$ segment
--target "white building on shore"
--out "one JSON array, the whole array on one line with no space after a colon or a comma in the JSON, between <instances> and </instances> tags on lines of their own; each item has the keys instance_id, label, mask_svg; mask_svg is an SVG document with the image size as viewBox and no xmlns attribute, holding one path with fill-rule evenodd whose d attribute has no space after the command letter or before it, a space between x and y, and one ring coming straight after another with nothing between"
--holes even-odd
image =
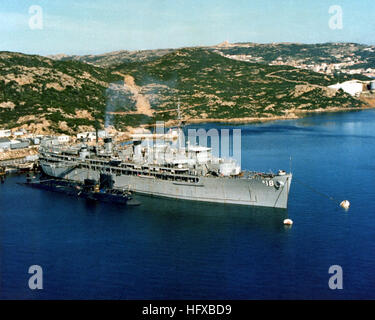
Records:
<instances>
[{"instance_id":1,"label":"white building on shore","mask_svg":"<svg viewBox=\"0 0 375 320\"><path fill-rule=\"evenodd\" d=\"M334 85L330 85L329 88L332 88L337 90L341 89L345 92L348 93L353 96L358 96L363 90L363 83L358 80L351 80L342 83L338 83Z\"/></svg>"},{"instance_id":2,"label":"white building on shore","mask_svg":"<svg viewBox=\"0 0 375 320\"><path fill-rule=\"evenodd\" d=\"M77 139L86 139L90 141L92 141L96 140L96 132L94 131L92 132L86 132L78 133L77 135ZM102 139L108 137L109 135L106 130L99 130L98 133L98 139Z\"/></svg>"},{"instance_id":3,"label":"white building on shore","mask_svg":"<svg viewBox=\"0 0 375 320\"><path fill-rule=\"evenodd\" d=\"M0 138L10 137L12 134L11 130L6 129L2 129L1 131L0 129Z\"/></svg>"},{"instance_id":4,"label":"white building on shore","mask_svg":"<svg viewBox=\"0 0 375 320\"><path fill-rule=\"evenodd\" d=\"M77 139L86 139L90 141L92 141L96 139L96 132L81 132L83 133L78 133L77 135Z\"/></svg>"},{"instance_id":5,"label":"white building on shore","mask_svg":"<svg viewBox=\"0 0 375 320\"><path fill-rule=\"evenodd\" d=\"M59 142L60 143L68 143L70 141L70 137L66 135L61 135L57 137L57 139Z\"/></svg>"}]
</instances>

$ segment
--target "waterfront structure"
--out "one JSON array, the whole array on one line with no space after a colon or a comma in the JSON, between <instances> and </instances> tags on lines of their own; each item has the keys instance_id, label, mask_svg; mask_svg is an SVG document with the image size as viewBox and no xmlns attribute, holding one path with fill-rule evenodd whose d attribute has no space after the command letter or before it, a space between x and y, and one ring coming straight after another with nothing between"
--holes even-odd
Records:
<instances>
[{"instance_id":1,"label":"waterfront structure","mask_svg":"<svg viewBox=\"0 0 375 320\"><path fill-rule=\"evenodd\" d=\"M10 142L10 149L14 150L15 149L21 149L26 148L30 145L30 141L28 140L22 140L24 141L17 140L13 140L11 141Z\"/></svg>"},{"instance_id":2,"label":"waterfront structure","mask_svg":"<svg viewBox=\"0 0 375 320\"><path fill-rule=\"evenodd\" d=\"M0 137L0 149L6 150L10 149L10 141L9 139L4 137Z\"/></svg>"}]
</instances>

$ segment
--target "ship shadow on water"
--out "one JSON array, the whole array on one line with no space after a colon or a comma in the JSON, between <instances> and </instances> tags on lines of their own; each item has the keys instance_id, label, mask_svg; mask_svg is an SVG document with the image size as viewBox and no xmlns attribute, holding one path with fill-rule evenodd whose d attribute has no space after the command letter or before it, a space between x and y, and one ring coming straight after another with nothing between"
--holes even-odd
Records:
<instances>
[{"instance_id":1,"label":"ship shadow on water","mask_svg":"<svg viewBox=\"0 0 375 320\"><path fill-rule=\"evenodd\" d=\"M184 200L145 196L137 194L134 198L142 204L136 210L135 214L142 214L156 218L161 220L166 219L183 223L186 228L190 223L193 225L207 223L207 226L224 225L228 226L233 225L239 225L250 230L254 229L277 232L286 230L282 221L288 217L288 213L287 209L272 208L240 205L202 202Z\"/></svg>"},{"instance_id":2,"label":"ship shadow on water","mask_svg":"<svg viewBox=\"0 0 375 320\"><path fill-rule=\"evenodd\" d=\"M77 214L82 213L89 216L100 216L107 221L128 223L126 222L134 218L143 224L151 224L158 228L158 225L162 228L167 225L171 228L198 228L204 230L215 228L222 229L230 229L243 228L247 231L256 230L261 230L269 232L284 232L288 230L283 224L283 220L288 217L288 210L286 209L215 203L192 201L159 197L155 197L138 194L133 194L132 198L137 205L128 205L106 202L101 202L46 190L30 189L22 185L17 184L16 188L21 192L28 195L32 198L39 199L44 202L48 199L52 201L56 207L65 206L69 203L69 210L74 210ZM23 182L24 176L20 176L15 179L16 182Z\"/></svg>"}]
</instances>

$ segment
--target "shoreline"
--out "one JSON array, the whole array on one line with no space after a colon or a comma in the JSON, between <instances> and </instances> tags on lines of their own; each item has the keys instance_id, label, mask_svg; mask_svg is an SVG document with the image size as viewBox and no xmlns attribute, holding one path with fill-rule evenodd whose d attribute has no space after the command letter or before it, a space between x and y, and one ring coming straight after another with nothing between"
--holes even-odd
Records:
<instances>
[{"instance_id":1,"label":"shoreline","mask_svg":"<svg viewBox=\"0 0 375 320\"><path fill-rule=\"evenodd\" d=\"M367 105L363 107L353 107L345 108L335 107L331 107L323 109L321 108L313 110L298 110L294 109L290 110L286 114L281 116L261 117L253 117L231 118L227 119L219 118L191 119L186 119L181 121L185 124L183 125L205 124L214 123L239 125L244 124L259 123L263 123L284 120L294 120L303 118L312 115L328 113L336 113L357 111L361 111L366 110L375 109L375 99L373 99L373 103ZM135 127L129 127L128 125L125 131L118 131L123 133L123 137L121 140L128 140L130 135L134 130L138 128L149 129L155 128L156 122L153 123L141 124ZM180 121L177 120L169 120L164 122L164 127L167 128L176 127ZM76 134L68 136L72 137L76 137ZM55 134L51 132L50 134Z\"/></svg>"},{"instance_id":2,"label":"shoreline","mask_svg":"<svg viewBox=\"0 0 375 320\"><path fill-rule=\"evenodd\" d=\"M268 122L283 120L294 120L303 118L310 115L329 113L336 113L356 111L361 111L366 110L375 109L375 104L374 106L345 108L334 107L325 109L307 110L291 110L289 115L266 117L249 117L237 118L225 119L217 118L197 119L193 119L183 120L185 125L198 124L212 123L233 124L263 123ZM170 120L165 123L165 127L172 127L178 124L178 120ZM146 125L146 127L151 127L154 125Z\"/></svg>"},{"instance_id":3,"label":"shoreline","mask_svg":"<svg viewBox=\"0 0 375 320\"><path fill-rule=\"evenodd\" d=\"M319 114L330 113L336 113L360 111L375 109L375 103L372 105L367 105L364 107L356 108L358 107L347 108L331 107L331 108L311 110L290 110L290 112L283 116L261 117L250 117L226 119L215 118L203 119L193 119L183 120L185 126L200 124L202 125L212 123L228 124L237 125L248 124L263 123L284 120L292 120L301 119L305 117L312 116ZM25 150L16 150L12 152L0 152L0 161L2 162L25 156L27 155L36 154L29 148ZM124 133L121 138L117 137L116 141L121 142L131 140L130 136L135 128L151 129L155 128L155 123L152 124L143 124L132 128L132 130L121 131ZM164 128L169 128L177 126L179 122L178 120L169 120L164 123ZM22 156L15 157L15 153L22 153Z\"/></svg>"}]
</instances>

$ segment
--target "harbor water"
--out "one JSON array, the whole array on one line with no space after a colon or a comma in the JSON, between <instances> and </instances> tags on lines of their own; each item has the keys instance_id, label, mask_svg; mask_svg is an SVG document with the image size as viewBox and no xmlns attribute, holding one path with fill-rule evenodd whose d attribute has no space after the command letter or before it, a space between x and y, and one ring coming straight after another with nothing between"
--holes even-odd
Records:
<instances>
[{"instance_id":1,"label":"harbor water","mask_svg":"<svg viewBox=\"0 0 375 320\"><path fill-rule=\"evenodd\" d=\"M0 187L0 299L375 299L375 110L314 115L302 119L258 124L235 125L212 124L198 126L207 129L212 128L241 129L242 143L242 169L265 171L291 168L294 176L287 210L194 202L137 196L140 206L133 207L106 203L100 203L27 187L17 183L26 181L24 175L9 175ZM28 272L31 265L39 265L43 271L43 290L31 290L27 284L31 276ZM329 286L329 267L338 264L342 269L343 289L332 290ZM348 211L338 206L342 200L349 200L351 205ZM293 226L284 226L283 221L287 218L294 220Z\"/></svg>"}]
</instances>

